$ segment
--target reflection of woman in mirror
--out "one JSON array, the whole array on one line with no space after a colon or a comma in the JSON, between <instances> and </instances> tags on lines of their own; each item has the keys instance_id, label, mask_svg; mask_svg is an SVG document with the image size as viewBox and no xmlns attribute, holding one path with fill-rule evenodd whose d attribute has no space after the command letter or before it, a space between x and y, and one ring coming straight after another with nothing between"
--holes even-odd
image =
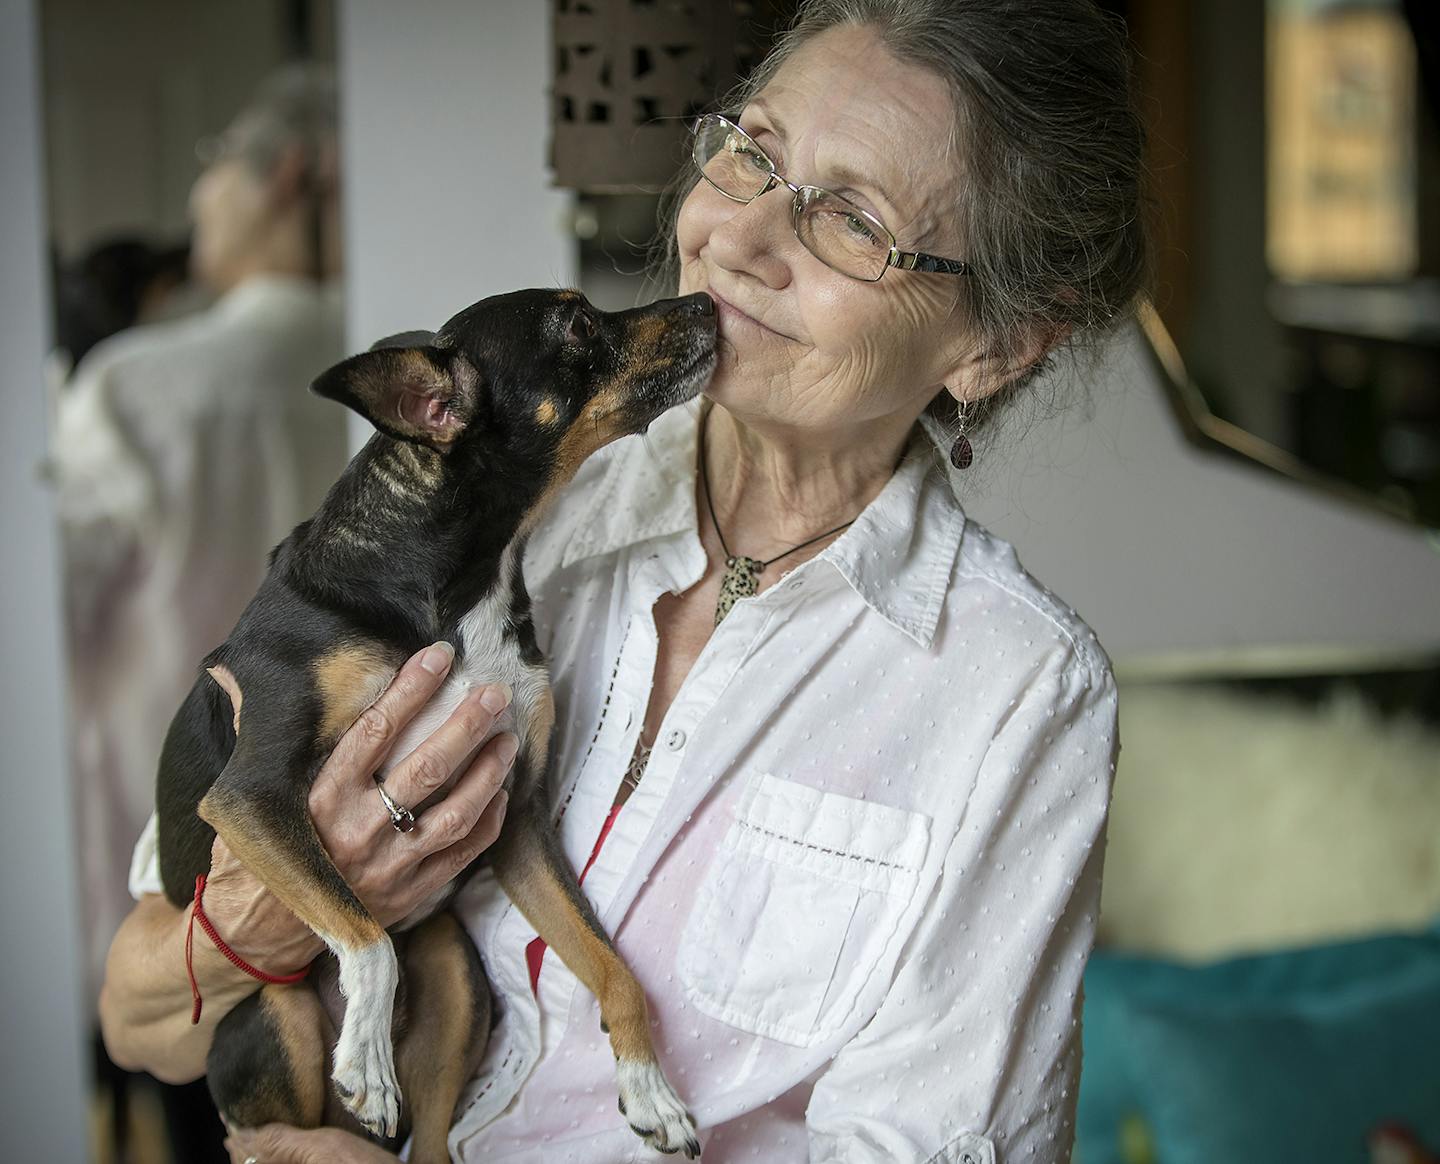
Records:
<instances>
[{"instance_id":1,"label":"reflection of woman in mirror","mask_svg":"<svg viewBox=\"0 0 1440 1164\"><path fill-rule=\"evenodd\" d=\"M340 411L308 394L308 381L342 355L342 313L333 280L339 265L336 225L336 106L333 83L323 71L298 69L275 76L221 136L193 190L193 274L218 297L211 308L184 318L132 328L103 341L87 354L59 399L54 460L62 519L71 663L72 751L82 838L85 922L96 975L116 927L132 903L124 885L134 842L153 808L156 761L165 732L202 656L223 639L260 582L269 550L314 508L345 462L346 434Z\"/></svg>"},{"instance_id":2,"label":"reflection of woman in mirror","mask_svg":"<svg viewBox=\"0 0 1440 1164\"><path fill-rule=\"evenodd\" d=\"M702 118L672 239L681 290L714 297L725 352L701 406L671 410L642 441L623 441L589 461L537 530L525 564L542 645L550 655L559 712L552 756L562 842L617 944L646 990L661 1064L694 1115L706 1160L1058 1161L1069 1157L1079 1074L1079 980L1095 934L1116 730L1116 691L1107 658L1082 620L1023 570L1012 548L965 518L953 489L988 416L1024 397L1052 351L1103 335L1126 319L1143 283L1148 249L1140 215L1141 129L1130 98L1123 33L1086 0L938 0L815 0L721 118ZM482 873L454 903L484 958L499 1005L485 1060L454 1115L452 1159L609 1162L645 1155L616 1105L616 1065L593 1003ZM408 834L393 830L373 787L374 758L441 680L450 656L434 647L418 656L337 748L312 790L310 812L335 862L378 919L394 923L493 838L504 810L502 734ZM200 1075L215 1023L258 986L197 937L194 958L206 1005L195 1026L182 951L187 914L152 892L132 912L113 948L102 1011L113 1052L179 1079ZM282 975L316 956L321 945L220 849L205 903L218 931L249 964ZM276 1125L232 1137L235 1164L394 1160L386 1151L337 1129L301 1131ZM479 691L452 723L390 772L386 786L406 805L423 801L428 778L456 771L495 720Z\"/></svg>"}]
</instances>

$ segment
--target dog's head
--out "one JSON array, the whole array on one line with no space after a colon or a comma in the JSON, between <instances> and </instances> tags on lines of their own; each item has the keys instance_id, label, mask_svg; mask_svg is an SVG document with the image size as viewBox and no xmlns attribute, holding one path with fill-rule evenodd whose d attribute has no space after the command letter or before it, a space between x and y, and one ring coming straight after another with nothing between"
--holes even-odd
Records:
<instances>
[{"instance_id":1,"label":"dog's head","mask_svg":"<svg viewBox=\"0 0 1440 1164\"><path fill-rule=\"evenodd\" d=\"M448 461L477 458L486 464L521 464L546 469L546 478L567 478L590 453L620 436L642 431L662 412L697 395L715 367L716 325L713 300L701 293L614 314L597 310L577 291L536 289L484 299L454 316L436 334L417 332L394 337L320 375L312 389L356 409L388 436L430 447Z\"/></svg>"}]
</instances>

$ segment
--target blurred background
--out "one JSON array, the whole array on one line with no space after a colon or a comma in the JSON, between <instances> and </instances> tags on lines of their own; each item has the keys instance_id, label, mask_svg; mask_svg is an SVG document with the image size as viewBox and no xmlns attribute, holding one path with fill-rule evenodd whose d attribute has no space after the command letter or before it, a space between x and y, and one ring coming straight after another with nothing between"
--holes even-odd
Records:
<instances>
[{"instance_id":1,"label":"blurred background","mask_svg":"<svg viewBox=\"0 0 1440 1164\"><path fill-rule=\"evenodd\" d=\"M1088 389L1063 381L1038 394L1072 405L1024 414L980 446L964 505L1097 630L1121 681L1121 752L1109 837L1099 947L1087 975L1078 1163L1281 1159L1298 1128L1333 1127L1334 1161L1440 1159L1440 62L1434 5L1424 0L1110 0L1129 26L1151 138L1161 269L1153 305L1108 351ZM4 844L3 974L11 1015L0 1063L7 1159L162 1163L214 1159L214 1120L200 1088L172 1089L112 1067L94 1035L95 996L107 941L125 908L129 850L148 813L158 740L199 656L222 637L258 580L267 548L307 513L364 432L302 391L315 370L385 334L438 323L481 296L530 285L576 285L607 309L653 294L643 277L661 190L684 156L687 121L753 65L793 6L783 0L435 1L402 7L377 0L0 0L0 352L4 352L3 631Z\"/></svg>"}]
</instances>

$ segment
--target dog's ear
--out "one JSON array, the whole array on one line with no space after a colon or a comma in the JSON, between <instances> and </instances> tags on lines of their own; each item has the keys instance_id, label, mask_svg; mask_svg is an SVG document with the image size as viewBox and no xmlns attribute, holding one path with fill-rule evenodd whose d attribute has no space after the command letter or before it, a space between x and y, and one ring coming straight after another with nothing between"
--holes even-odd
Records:
<instances>
[{"instance_id":1,"label":"dog's ear","mask_svg":"<svg viewBox=\"0 0 1440 1164\"><path fill-rule=\"evenodd\" d=\"M318 377L311 386L315 393L348 405L392 437L423 444L442 452L447 452L474 417L480 375L460 354L425 344L418 346L388 346L385 340L370 351L343 361Z\"/></svg>"}]
</instances>

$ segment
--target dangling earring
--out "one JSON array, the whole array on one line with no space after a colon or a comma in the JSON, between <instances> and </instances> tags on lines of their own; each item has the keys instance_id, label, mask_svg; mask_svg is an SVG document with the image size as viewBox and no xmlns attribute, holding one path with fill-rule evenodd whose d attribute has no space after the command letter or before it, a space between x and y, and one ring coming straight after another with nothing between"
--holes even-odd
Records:
<instances>
[{"instance_id":1,"label":"dangling earring","mask_svg":"<svg viewBox=\"0 0 1440 1164\"><path fill-rule=\"evenodd\" d=\"M950 461L956 470L967 470L973 462L973 452L971 444L966 434L969 422L967 414L967 403L962 401L959 407L957 419L959 427L956 438L950 452Z\"/></svg>"}]
</instances>

